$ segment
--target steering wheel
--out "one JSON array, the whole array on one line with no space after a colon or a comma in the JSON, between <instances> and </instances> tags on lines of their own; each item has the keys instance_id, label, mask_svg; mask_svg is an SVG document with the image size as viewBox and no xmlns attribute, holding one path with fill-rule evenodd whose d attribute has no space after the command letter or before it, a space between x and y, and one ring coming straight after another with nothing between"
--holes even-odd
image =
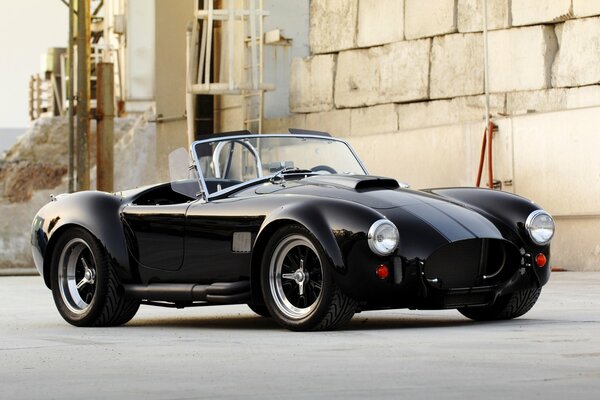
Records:
<instances>
[{"instance_id":1,"label":"steering wheel","mask_svg":"<svg viewBox=\"0 0 600 400\"><path fill-rule=\"evenodd\" d=\"M330 174L336 174L337 172L337 171L329 166L325 165L318 165L311 168L309 169L314 172L319 172L321 171L326 172Z\"/></svg>"}]
</instances>

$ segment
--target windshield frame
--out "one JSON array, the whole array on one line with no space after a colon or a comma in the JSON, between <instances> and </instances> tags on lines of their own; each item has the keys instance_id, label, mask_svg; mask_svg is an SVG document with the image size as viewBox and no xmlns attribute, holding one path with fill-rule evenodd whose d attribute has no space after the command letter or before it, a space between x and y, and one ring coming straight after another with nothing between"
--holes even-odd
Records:
<instances>
[{"instance_id":1,"label":"windshield frame","mask_svg":"<svg viewBox=\"0 0 600 400\"><path fill-rule=\"evenodd\" d=\"M269 138L283 138L316 139L326 141L332 141L344 144L350 151L358 163L364 174L368 176L368 171L365 166L352 147L347 141L329 136L319 135L283 133L285 134L253 134L225 136L216 136L213 138L208 138L194 141L190 146L190 152L193 159L200 183L200 188L202 192L202 196L208 201L213 198L220 197L241 188L246 187L261 181L269 180L280 172L280 170L270 175L266 175L250 180L238 184L213 193L209 194L205 179L198 156L195 150L196 145L201 144L215 142L221 142L233 140Z\"/></svg>"}]
</instances>

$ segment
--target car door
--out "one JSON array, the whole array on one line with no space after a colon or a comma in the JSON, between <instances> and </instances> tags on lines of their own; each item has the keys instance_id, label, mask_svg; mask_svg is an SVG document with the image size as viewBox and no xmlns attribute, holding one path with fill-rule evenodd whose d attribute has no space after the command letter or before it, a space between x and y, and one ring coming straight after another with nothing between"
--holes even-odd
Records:
<instances>
[{"instance_id":1,"label":"car door","mask_svg":"<svg viewBox=\"0 0 600 400\"><path fill-rule=\"evenodd\" d=\"M185 215L190 203L182 203L180 204L158 205L128 205L123 209L122 214L125 226L129 236L130 249L134 257L142 266L161 270L172 271L179 270L182 266L184 255Z\"/></svg>"},{"instance_id":2,"label":"car door","mask_svg":"<svg viewBox=\"0 0 600 400\"><path fill-rule=\"evenodd\" d=\"M206 202L195 202L188 209L186 221L185 256L182 273L199 283L235 281L249 278L252 246L265 216L261 212L244 207L245 199L225 199Z\"/></svg>"}]
</instances>

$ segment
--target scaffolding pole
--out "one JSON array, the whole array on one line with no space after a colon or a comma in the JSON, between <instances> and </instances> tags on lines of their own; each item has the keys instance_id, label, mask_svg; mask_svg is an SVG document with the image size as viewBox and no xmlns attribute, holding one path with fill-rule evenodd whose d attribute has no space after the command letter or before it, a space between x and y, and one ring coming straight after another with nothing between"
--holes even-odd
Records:
<instances>
[{"instance_id":1,"label":"scaffolding pole","mask_svg":"<svg viewBox=\"0 0 600 400\"><path fill-rule=\"evenodd\" d=\"M89 190L90 186L90 178L89 169L90 165L89 154L89 144L90 121L89 117L90 111L90 4L90 0L77 0L78 4L77 11L77 102L77 190Z\"/></svg>"},{"instance_id":2,"label":"scaffolding pole","mask_svg":"<svg viewBox=\"0 0 600 400\"><path fill-rule=\"evenodd\" d=\"M96 147L97 151L97 166L96 170L97 176L97 190L109 192L113 192L114 168L114 68L112 63L107 63L103 62L96 65L97 71L97 108L96 112L97 126L97 143Z\"/></svg>"},{"instance_id":3,"label":"scaffolding pole","mask_svg":"<svg viewBox=\"0 0 600 400\"><path fill-rule=\"evenodd\" d=\"M69 0L69 29L68 52L68 83L67 88L68 110L68 123L69 128L68 137L68 192L70 193L74 192L74 181L75 173L74 168L75 164L74 159L75 126L74 121L74 101L73 97L74 79L74 42L73 44L74 34L75 0Z\"/></svg>"}]
</instances>

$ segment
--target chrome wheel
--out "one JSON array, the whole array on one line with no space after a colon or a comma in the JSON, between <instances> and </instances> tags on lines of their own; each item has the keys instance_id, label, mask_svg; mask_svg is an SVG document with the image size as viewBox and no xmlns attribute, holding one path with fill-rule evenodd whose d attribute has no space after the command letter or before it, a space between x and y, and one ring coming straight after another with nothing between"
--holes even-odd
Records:
<instances>
[{"instance_id":1,"label":"chrome wheel","mask_svg":"<svg viewBox=\"0 0 600 400\"><path fill-rule=\"evenodd\" d=\"M290 319L301 319L311 314L317 307L322 296L323 278L322 262L314 245L302 235L291 235L283 238L274 249L269 266L269 283L274 302L278 309Z\"/></svg>"},{"instance_id":2,"label":"chrome wheel","mask_svg":"<svg viewBox=\"0 0 600 400\"><path fill-rule=\"evenodd\" d=\"M97 275L96 263L92 252L87 242L80 238L73 238L64 247L60 255L58 269L58 283L61 297L64 303L71 312L75 314L83 314L88 310L96 292L96 273Z\"/></svg>"}]
</instances>

